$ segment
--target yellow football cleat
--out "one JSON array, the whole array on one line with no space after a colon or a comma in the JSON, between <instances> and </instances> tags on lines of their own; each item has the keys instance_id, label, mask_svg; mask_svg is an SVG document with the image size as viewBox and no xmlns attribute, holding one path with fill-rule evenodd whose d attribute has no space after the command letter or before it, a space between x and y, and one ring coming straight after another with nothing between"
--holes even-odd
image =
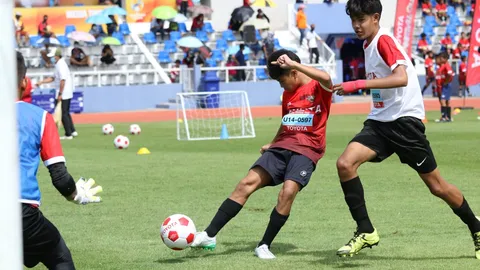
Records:
<instances>
[{"instance_id":1,"label":"yellow football cleat","mask_svg":"<svg viewBox=\"0 0 480 270\"><path fill-rule=\"evenodd\" d=\"M380 239L376 229L371 233L361 233L355 232L353 238L345 245L338 250L337 253L338 256L343 257L351 256L358 254L360 250L367 247L371 248L374 246L378 245Z\"/></svg>"},{"instance_id":2,"label":"yellow football cleat","mask_svg":"<svg viewBox=\"0 0 480 270\"><path fill-rule=\"evenodd\" d=\"M477 232L472 235L475 247L476 258L480 260L480 232Z\"/></svg>"}]
</instances>

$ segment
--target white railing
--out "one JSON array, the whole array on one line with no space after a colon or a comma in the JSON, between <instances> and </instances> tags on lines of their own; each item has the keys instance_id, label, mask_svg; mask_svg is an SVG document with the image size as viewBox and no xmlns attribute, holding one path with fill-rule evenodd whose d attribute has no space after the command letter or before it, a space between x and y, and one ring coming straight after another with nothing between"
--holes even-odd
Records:
<instances>
[{"instance_id":1,"label":"white railing","mask_svg":"<svg viewBox=\"0 0 480 270\"><path fill-rule=\"evenodd\" d=\"M96 87L115 85L122 85L143 84L134 82L133 75L153 75L153 84L156 85L160 84L164 81L159 76L156 69L147 69L137 70L131 69L133 70L100 70L78 71L71 71L71 75L74 82L76 81L76 77L81 76L96 76L96 85L90 85L82 84L87 87L98 86ZM233 66L231 67L224 66L220 67L203 67L199 69L203 72L212 71L216 71L220 80L228 83L231 81L228 73L232 70L245 70L246 79L245 81L257 82L259 79L256 72L257 69L266 69L266 66ZM53 72L28 72L27 76L31 78L33 82L45 79L43 78L53 76ZM102 76L107 75L117 75L125 77L125 83L113 83L111 79L111 83L103 84ZM182 82L182 76L190 76L184 73L192 74L194 69L192 68L170 68L163 70L168 73L174 71L179 72L180 80L178 81ZM327 71L335 68L335 66L320 64L307 65L312 66ZM42 88L52 88L50 85L46 85ZM268 76L267 71L264 73Z\"/></svg>"},{"instance_id":2,"label":"white railing","mask_svg":"<svg viewBox=\"0 0 480 270\"><path fill-rule=\"evenodd\" d=\"M319 53L320 59L322 59L327 66L332 67L330 70L326 70L331 74L332 77L336 77L336 65L335 54L333 50L324 42L317 42ZM295 9L295 4L288 4L288 29L296 38L300 39L300 32L296 25L296 18L297 12ZM308 51L308 42L305 42L302 47L304 49ZM316 38L320 38L318 34L314 33ZM311 28L307 23L308 32Z\"/></svg>"}]
</instances>

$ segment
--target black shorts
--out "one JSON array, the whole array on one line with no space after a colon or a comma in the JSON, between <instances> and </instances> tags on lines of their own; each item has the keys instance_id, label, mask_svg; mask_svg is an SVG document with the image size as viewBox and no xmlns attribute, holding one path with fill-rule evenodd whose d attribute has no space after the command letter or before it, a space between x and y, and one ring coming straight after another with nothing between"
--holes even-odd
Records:
<instances>
[{"instance_id":1,"label":"black shorts","mask_svg":"<svg viewBox=\"0 0 480 270\"><path fill-rule=\"evenodd\" d=\"M437 168L436 161L425 134L425 127L421 120L413 117L402 117L392 122L382 122L369 119L364 122L364 128L352 140L352 142L357 142L375 151L378 156L369 162L380 162L384 160L394 153L398 155L402 163L407 164L419 173L429 173Z\"/></svg>"},{"instance_id":2,"label":"black shorts","mask_svg":"<svg viewBox=\"0 0 480 270\"><path fill-rule=\"evenodd\" d=\"M23 239L24 261L24 265L29 268L35 267L38 263L42 263L49 269L73 270L75 268L71 254L57 228L47 219L43 215L39 209L27 204L22 204L23 222Z\"/></svg>"},{"instance_id":3,"label":"black shorts","mask_svg":"<svg viewBox=\"0 0 480 270\"><path fill-rule=\"evenodd\" d=\"M310 179L312 174L315 170L316 166L312 160L305 156L295 152L281 148L270 148L262 154L262 156L253 164L251 168L259 166L266 170L270 175L272 179L271 186L279 185L286 180L291 180L297 182L302 190L307 185Z\"/></svg>"}]
</instances>

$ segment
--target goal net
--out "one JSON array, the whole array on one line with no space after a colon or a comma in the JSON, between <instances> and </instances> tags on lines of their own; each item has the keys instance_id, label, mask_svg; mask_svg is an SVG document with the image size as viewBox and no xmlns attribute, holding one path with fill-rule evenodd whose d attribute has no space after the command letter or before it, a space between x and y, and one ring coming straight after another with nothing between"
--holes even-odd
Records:
<instances>
[{"instance_id":1,"label":"goal net","mask_svg":"<svg viewBox=\"0 0 480 270\"><path fill-rule=\"evenodd\" d=\"M177 108L177 140L205 140L228 139L251 138L255 137L255 131L247 93L244 91L221 91L217 92L204 92L178 93L176 98Z\"/></svg>"}]
</instances>

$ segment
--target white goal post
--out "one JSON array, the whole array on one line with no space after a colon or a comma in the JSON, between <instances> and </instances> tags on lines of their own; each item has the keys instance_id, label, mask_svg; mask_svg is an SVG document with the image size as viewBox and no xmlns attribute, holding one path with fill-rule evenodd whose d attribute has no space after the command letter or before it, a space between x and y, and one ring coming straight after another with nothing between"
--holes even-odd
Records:
<instances>
[{"instance_id":1,"label":"white goal post","mask_svg":"<svg viewBox=\"0 0 480 270\"><path fill-rule=\"evenodd\" d=\"M207 140L228 139L255 138L255 130L247 93L244 91L217 91L215 92L200 92L178 93L176 98L177 112L177 140Z\"/></svg>"}]
</instances>

